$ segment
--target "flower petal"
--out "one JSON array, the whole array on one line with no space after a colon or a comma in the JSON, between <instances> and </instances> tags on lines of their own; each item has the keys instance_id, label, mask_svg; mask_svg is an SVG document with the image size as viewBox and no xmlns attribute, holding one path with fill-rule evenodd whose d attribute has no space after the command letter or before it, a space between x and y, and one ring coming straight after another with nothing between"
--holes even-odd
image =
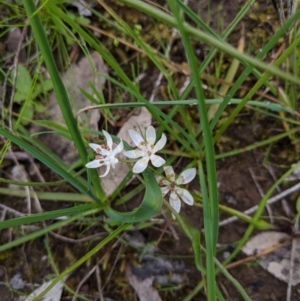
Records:
<instances>
[{"instance_id":1,"label":"flower petal","mask_svg":"<svg viewBox=\"0 0 300 301\"><path fill-rule=\"evenodd\" d=\"M146 131L146 141L153 145L154 145L154 144L156 140L156 134L155 130L153 126L149 126Z\"/></svg>"},{"instance_id":2,"label":"flower petal","mask_svg":"<svg viewBox=\"0 0 300 301\"><path fill-rule=\"evenodd\" d=\"M112 156L114 156L118 153L120 153L123 149L124 147L122 139L121 138L120 142L114 150L113 149Z\"/></svg>"},{"instance_id":3,"label":"flower petal","mask_svg":"<svg viewBox=\"0 0 300 301\"><path fill-rule=\"evenodd\" d=\"M123 153L126 157L134 159L141 157L142 157L146 154L143 151L139 150L132 150L128 151L124 151Z\"/></svg>"},{"instance_id":4,"label":"flower petal","mask_svg":"<svg viewBox=\"0 0 300 301\"><path fill-rule=\"evenodd\" d=\"M144 158L141 159L137 161L133 167L133 173L139 173L143 172L146 168L148 164L149 160L149 159L144 157Z\"/></svg>"},{"instance_id":5,"label":"flower petal","mask_svg":"<svg viewBox=\"0 0 300 301\"><path fill-rule=\"evenodd\" d=\"M157 183L161 186L169 186L171 183L167 180L161 176L155 176Z\"/></svg>"},{"instance_id":6,"label":"flower petal","mask_svg":"<svg viewBox=\"0 0 300 301\"><path fill-rule=\"evenodd\" d=\"M193 205L194 201L193 197L188 190L178 187L176 187L176 191L178 195L185 203L189 205Z\"/></svg>"},{"instance_id":7,"label":"flower petal","mask_svg":"<svg viewBox=\"0 0 300 301\"><path fill-rule=\"evenodd\" d=\"M100 154L102 149L101 146L101 145L93 143L90 143L89 146L96 152Z\"/></svg>"},{"instance_id":8,"label":"flower petal","mask_svg":"<svg viewBox=\"0 0 300 301\"><path fill-rule=\"evenodd\" d=\"M163 198L170 190L170 187L169 186L165 186L160 188L162 193Z\"/></svg>"},{"instance_id":9,"label":"flower petal","mask_svg":"<svg viewBox=\"0 0 300 301\"><path fill-rule=\"evenodd\" d=\"M163 133L160 140L159 139L155 146L153 150L153 153L155 153L160 150L164 147L167 141L167 139L164 133Z\"/></svg>"},{"instance_id":10,"label":"flower petal","mask_svg":"<svg viewBox=\"0 0 300 301\"><path fill-rule=\"evenodd\" d=\"M163 178L162 176L155 176L155 178L158 184Z\"/></svg>"},{"instance_id":11,"label":"flower petal","mask_svg":"<svg viewBox=\"0 0 300 301\"><path fill-rule=\"evenodd\" d=\"M110 166L111 165L114 169L115 167L115 165L120 161L116 158L115 157L111 158Z\"/></svg>"},{"instance_id":12,"label":"flower petal","mask_svg":"<svg viewBox=\"0 0 300 301\"><path fill-rule=\"evenodd\" d=\"M110 169L110 164L107 164L106 166L106 170L104 174L99 176L100 177L104 177L109 173Z\"/></svg>"},{"instance_id":13,"label":"flower petal","mask_svg":"<svg viewBox=\"0 0 300 301\"><path fill-rule=\"evenodd\" d=\"M88 162L85 166L88 168L98 168L104 165L104 163L101 164L99 159L95 159L97 160L94 160L90 162Z\"/></svg>"},{"instance_id":14,"label":"flower petal","mask_svg":"<svg viewBox=\"0 0 300 301\"><path fill-rule=\"evenodd\" d=\"M167 178L172 182L176 181L175 180L175 173L172 167L173 166L164 166L163 168L165 172Z\"/></svg>"},{"instance_id":15,"label":"flower petal","mask_svg":"<svg viewBox=\"0 0 300 301\"><path fill-rule=\"evenodd\" d=\"M172 190L169 201L171 206L174 208L177 213L179 213L181 208L181 202L177 194L173 191Z\"/></svg>"},{"instance_id":16,"label":"flower petal","mask_svg":"<svg viewBox=\"0 0 300 301\"><path fill-rule=\"evenodd\" d=\"M153 154L150 158L152 163L155 167L159 167L163 165L166 161L161 157Z\"/></svg>"},{"instance_id":17,"label":"flower petal","mask_svg":"<svg viewBox=\"0 0 300 301\"><path fill-rule=\"evenodd\" d=\"M140 143L143 142L144 142L144 140L142 136L140 134L133 130L128 130L130 136L132 140L137 147L140 147Z\"/></svg>"},{"instance_id":18,"label":"flower petal","mask_svg":"<svg viewBox=\"0 0 300 301\"><path fill-rule=\"evenodd\" d=\"M108 146L110 150L112 150L113 142L112 138L110 134L104 130L102 130L103 134L104 135L106 139L107 145Z\"/></svg>"},{"instance_id":19,"label":"flower petal","mask_svg":"<svg viewBox=\"0 0 300 301\"><path fill-rule=\"evenodd\" d=\"M175 182L178 186L179 185L185 184L190 182L195 178L196 174L196 168L191 168L182 172L179 176Z\"/></svg>"}]
</instances>

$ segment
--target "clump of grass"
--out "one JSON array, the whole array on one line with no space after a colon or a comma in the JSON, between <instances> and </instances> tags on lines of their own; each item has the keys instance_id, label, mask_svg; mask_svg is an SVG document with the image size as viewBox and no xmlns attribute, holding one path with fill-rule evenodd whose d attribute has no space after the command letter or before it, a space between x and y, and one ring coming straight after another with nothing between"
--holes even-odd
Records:
<instances>
[{"instance_id":1,"label":"clump of grass","mask_svg":"<svg viewBox=\"0 0 300 301\"><path fill-rule=\"evenodd\" d=\"M75 166L69 167L29 134L20 123L25 114L17 115L16 121L11 111L2 105L4 126L0 129L0 134L6 139L1 153L3 157L12 143L23 149L33 157L40 161L74 188L76 192L67 194L59 193L48 194L41 192L37 194L42 199L58 198L77 204L70 208L34 214L0 222L0 230L62 217L66 218L1 246L0 251L5 251L67 225L83 217L104 214L110 218L107 222L108 234L101 242L57 276L55 280L36 300L40 298L58 282L96 254L109 243L118 238L121 233L131 228L133 223L139 224L156 215L161 208L162 198L152 169L147 169L143 174L142 184L147 188L141 205L129 213L120 213L111 208L96 171L89 171L87 180L85 166L88 162L87 143L91 131L79 128L73 115L67 93L60 76L52 52L57 45L54 41L75 41L86 54L90 48L98 51L116 76L106 77L110 83L116 87L118 92L129 94L132 101L128 103L102 104L95 107L102 110L145 107L158 125L158 133L167 132L172 138L177 150L166 150L168 164L176 161L183 153L190 160L189 167L196 167L200 192L193 194L198 206L202 208L204 229L204 238L200 234L202 229L196 229L190 222L179 215L165 201L163 205L174 213L180 226L192 244L195 260L195 266L204 276L206 281L197 287L185 300L190 300L195 292L205 287L208 300L225 300L216 282L217 273L221 272L230 280L245 300L251 300L243 288L225 269L224 265L235 258L255 228L268 229L274 227L261 218L268 199L276 188L294 169L289 170L271 187L259 204L256 213L251 217L219 204L216 170L216 160L242 152L266 145L288 136L292 138L297 129L292 128L299 123L295 122L297 92L295 87L300 83L297 67L284 71L280 67L291 58L294 66L298 66L297 50L300 40L295 31L292 41L272 64L264 63L265 58L299 17L300 12L296 12L269 40L260 50L256 57L243 53L226 42L227 37L247 13L254 1L249 1L240 11L228 27L219 36L192 11L180 1L168 1L169 13L159 8L137 0L120 0L125 4L163 24L171 30L178 30L188 64L189 83L179 93L174 78L170 73L172 64L165 56L152 48L143 38L143 28L129 25L110 6L99 0L98 2L107 14L93 13L100 18L109 15L110 19L105 21L122 34L122 40L114 36L113 40L123 43L141 53L156 67L166 81L168 101L148 101L138 87L124 71L122 66L100 42L86 28L82 19L77 20L58 3L52 2L43 2L37 9L32 0L22 1L26 15L20 15L19 8L11 6L7 9L15 11L15 17L28 19L33 39L37 47L38 61L37 73L45 65L51 77L53 87L71 139L74 143L81 160ZM284 125L286 132L242 149L237 149L228 153L215 155L215 144L246 105L279 119ZM219 225L219 209L233 215L248 223L247 230L230 256L223 264L216 259ZM231 58L231 64L222 86L213 84L209 87L216 97L207 100L202 79L205 71L218 54L222 59L225 55ZM278 100L277 104L253 99L262 86L267 87ZM142 186L121 198L119 192L126 186L124 181L111 198L119 204L141 192ZM193 46L195 42L204 43L209 51L201 63L197 59ZM250 75L255 78L255 83L242 98L234 98ZM274 76L286 83L286 93L278 94L272 83ZM32 98L33 90L38 84L34 81L31 89L26 92L24 111ZM197 119L193 120L186 106L192 106L197 113ZM229 106L236 105L224 121L221 117ZM46 33L50 26L56 38L49 41L49 37ZM37 187L41 184L24 182L17 184ZM191 19L196 26L189 25L185 19ZM67 51L64 46L58 50L65 55ZM10 191L1 188L1 193L9 195ZM173 120L175 115L180 117L180 124ZM86 96L97 103L93 96L85 92ZM13 183L13 181L3 179L3 182ZM191 94L195 95L193 99L187 98ZM49 187L58 183L48 183ZM118 138L113 137L115 142L119 142Z\"/></svg>"}]
</instances>

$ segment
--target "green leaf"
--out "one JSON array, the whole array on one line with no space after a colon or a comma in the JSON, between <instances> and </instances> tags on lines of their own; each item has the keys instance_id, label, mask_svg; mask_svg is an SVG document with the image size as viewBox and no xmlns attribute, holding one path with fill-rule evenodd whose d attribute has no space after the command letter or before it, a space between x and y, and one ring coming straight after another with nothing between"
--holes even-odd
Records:
<instances>
[{"instance_id":1,"label":"green leaf","mask_svg":"<svg viewBox=\"0 0 300 301\"><path fill-rule=\"evenodd\" d=\"M14 101L15 103L19 103L23 102L26 98L26 95L28 94L24 94L24 93L17 90L15 94L14 95Z\"/></svg>"},{"instance_id":2,"label":"green leaf","mask_svg":"<svg viewBox=\"0 0 300 301\"><path fill-rule=\"evenodd\" d=\"M21 119L21 123L25 126L28 125L33 118L34 116L34 107L31 101L29 104L26 104L26 102L22 108L21 113L20 113L22 117Z\"/></svg>"},{"instance_id":3,"label":"green leaf","mask_svg":"<svg viewBox=\"0 0 300 301\"><path fill-rule=\"evenodd\" d=\"M58 218L64 216L71 216L80 214L82 212L86 212L89 210L97 209L97 207L100 211L101 207L96 203L92 203L88 204L82 205L72 207L70 208L51 211L41 213L33 214L26 216L8 220L2 221L0 224L0 230L27 224L34 223L47 220L52 219Z\"/></svg>"},{"instance_id":4,"label":"green leaf","mask_svg":"<svg viewBox=\"0 0 300 301\"><path fill-rule=\"evenodd\" d=\"M262 230L274 230L275 228L275 226L270 223L269 223L266 221L261 219L260 218L257 222L253 223L256 228Z\"/></svg>"},{"instance_id":5,"label":"green leaf","mask_svg":"<svg viewBox=\"0 0 300 301\"><path fill-rule=\"evenodd\" d=\"M30 90L32 82L32 80L30 74L26 68L22 65L18 65L17 72L16 85L16 89L19 93L24 95L26 98L26 96Z\"/></svg>"},{"instance_id":6,"label":"green leaf","mask_svg":"<svg viewBox=\"0 0 300 301\"><path fill-rule=\"evenodd\" d=\"M143 221L155 216L160 210L162 205L163 200L161 191L159 186L153 174L149 168L148 168L143 172L143 176L145 185L145 194L143 199L141 205L130 212L124 212L126 213L116 211L112 208L108 207L104 209L106 214L114 221L129 223L134 223Z\"/></svg>"}]
</instances>

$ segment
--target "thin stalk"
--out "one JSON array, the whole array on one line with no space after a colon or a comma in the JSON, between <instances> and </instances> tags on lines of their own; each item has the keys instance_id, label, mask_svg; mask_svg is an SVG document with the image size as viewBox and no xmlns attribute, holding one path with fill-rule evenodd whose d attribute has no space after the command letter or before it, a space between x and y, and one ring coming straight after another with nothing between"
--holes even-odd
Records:
<instances>
[{"instance_id":1,"label":"thin stalk","mask_svg":"<svg viewBox=\"0 0 300 301\"><path fill-rule=\"evenodd\" d=\"M215 272L213 259L216 251L216 246L218 234L218 200L217 187L216 170L214 154L214 149L212 135L209 124L206 108L205 99L202 87L202 82L198 70L198 65L195 54L190 41L190 38L183 24L183 20L177 7L174 1L169 0L168 3L174 16L177 21L175 27L179 29L185 49L194 80L196 97L203 132L203 136L205 148L205 154L207 167L208 187L209 192L206 200L202 200L207 202L207 206L204 207L209 210L205 212L204 211L205 229L210 229L211 237L205 236L206 244L209 251L206 257L207 289L208 287L208 300L212 301L215 300L216 292ZM202 179L202 189L206 188L204 177ZM199 152L199 149L195 150Z\"/></svg>"}]
</instances>

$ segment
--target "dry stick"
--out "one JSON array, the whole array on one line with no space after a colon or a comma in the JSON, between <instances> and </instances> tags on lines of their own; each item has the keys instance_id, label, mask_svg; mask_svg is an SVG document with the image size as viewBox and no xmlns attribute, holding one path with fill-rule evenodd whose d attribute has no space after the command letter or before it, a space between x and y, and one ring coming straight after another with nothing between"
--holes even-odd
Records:
<instances>
[{"instance_id":1,"label":"dry stick","mask_svg":"<svg viewBox=\"0 0 300 301\"><path fill-rule=\"evenodd\" d=\"M263 198L265 194L261 186L257 180L256 176L252 168L250 166L249 171L250 173L252 178L259 193L261 198ZM273 225L274 224L274 220L272 210L272 208L267 204L266 206L268 214L269 214L270 221Z\"/></svg>"},{"instance_id":2,"label":"dry stick","mask_svg":"<svg viewBox=\"0 0 300 301\"><path fill-rule=\"evenodd\" d=\"M232 301L232 300L229 293L227 289L221 280L219 283L222 290L225 295L226 299L227 300Z\"/></svg>"},{"instance_id":3,"label":"dry stick","mask_svg":"<svg viewBox=\"0 0 300 301\"><path fill-rule=\"evenodd\" d=\"M288 217L292 217L293 215L292 211L290 207L285 199L282 199L281 201L283 209ZM268 171L272 177L275 183L277 180L277 178L275 174L274 170L271 165L269 165L263 164L263 165ZM279 194L282 190L280 186L276 186L276 189Z\"/></svg>"},{"instance_id":4,"label":"dry stick","mask_svg":"<svg viewBox=\"0 0 300 301\"><path fill-rule=\"evenodd\" d=\"M115 259L111 269L104 284L102 288L103 291L105 287L106 287L110 280L113 272L116 266L117 262L119 259L120 255L124 248L124 247L125 246L121 245L117 254L116 259ZM117 240L113 245L111 249L111 250L116 247L119 243L119 240Z\"/></svg>"},{"instance_id":5,"label":"dry stick","mask_svg":"<svg viewBox=\"0 0 300 301\"><path fill-rule=\"evenodd\" d=\"M288 189L269 199L267 202L268 205L272 204L280 200L296 191L300 189L300 183L299 183ZM234 216L220 222L219 225L220 227L231 223L239 219L238 217ZM244 214L248 215L255 212L257 210L258 206L259 205L256 205L252 207L243 212Z\"/></svg>"},{"instance_id":6,"label":"dry stick","mask_svg":"<svg viewBox=\"0 0 300 301\"><path fill-rule=\"evenodd\" d=\"M8 212L18 217L22 217L26 215L18 211L7 206L0 203L0 208L7 211Z\"/></svg>"},{"instance_id":7,"label":"dry stick","mask_svg":"<svg viewBox=\"0 0 300 301\"><path fill-rule=\"evenodd\" d=\"M80 289L88 278L93 274L96 269L96 268L98 264L96 264L83 278L77 286L75 292L77 294L79 294L79 291ZM76 301L76 295L74 295L72 299L72 301Z\"/></svg>"},{"instance_id":8,"label":"dry stick","mask_svg":"<svg viewBox=\"0 0 300 301\"><path fill-rule=\"evenodd\" d=\"M12 111L14 99L15 91L16 87L17 69L18 64L19 60L19 56L22 46L23 41L27 32L27 27L28 19L25 23L25 27L23 28L19 42L17 46L16 54L14 58L13 64L10 69L6 76L5 87L6 89L7 80L10 72L14 67L14 70L12 82L12 90L10 98L9 107L9 130L13 133L12 115ZM4 101L4 96L3 98L3 103Z\"/></svg>"},{"instance_id":9,"label":"dry stick","mask_svg":"<svg viewBox=\"0 0 300 301\"><path fill-rule=\"evenodd\" d=\"M19 164L18 160L15 157L10 144L9 149L9 153L11 154L12 160L19 169L20 175L19 179L13 178L16 180L20 180L20 179L25 182L27 182L28 181L27 174L23 166ZM29 186L23 186L22 188L25 190L27 206L27 214L31 214L31 204L30 191Z\"/></svg>"},{"instance_id":10,"label":"dry stick","mask_svg":"<svg viewBox=\"0 0 300 301\"><path fill-rule=\"evenodd\" d=\"M96 268L95 272L97 281L97 285L98 293L100 301L104 301L103 290L101 287L102 281L101 282L101 277L100 272L99 265L98 262Z\"/></svg>"},{"instance_id":11,"label":"dry stick","mask_svg":"<svg viewBox=\"0 0 300 301\"><path fill-rule=\"evenodd\" d=\"M7 208L3 209L1 213L0 222L4 221L6 216L7 209L5 209Z\"/></svg>"},{"instance_id":12,"label":"dry stick","mask_svg":"<svg viewBox=\"0 0 300 301\"><path fill-rule=\"evenodd\" d=\"M13 133L12 115L13 107L14 96L16 87L17 69L18 64L19 60L19 56L22 46L23 41L27 32L27 26L28 20L27 20L21 34L21 36L17 46L16 52L12 66L10 66L4 80L3 90L2 97L2 127L4 128L5 123L4 122L4 101L6 96L6 92L7 84L10 72L14 69L12 84L12 90L10 98L9 107L9 115L8 119L9 123L9 130ZM26 196L27 202L28 213L30 213L31 209L30 196L28 187L25 187L27 198ZM12 159L16 165L20 167L20 165L13 153L10 145L9 149L9 153L11 154ZM27 178L25 171L22 170L22 175L23 173L24 178Z\"/></svg>"},{"instance_id":13,"label":"dry stick","mask_svg":"<svg viewBox=\"0 0 300 301\"><path fill-rule=\"evenodd\" d=\"M163 233L172 234L173 238L177 241L181 240L180 239L176 231L175 232L175 228L169 223L168 227L169 229L169 231L167 231L164 229L162 230L161 228L157 228L153 226L152 227L152 228L157 230ZM164 210L162 210L161 213L163 216L163 217L162 221L166 222L166 220L168 224L168 219Z\"/></svg>"},{"instance_id":14,"label":"dry stick","mask_svg":"<svg viewBox=\"0 0 300 301\"><path fill-rule=\"evenodd\" d=\"M236 261L225 266L225 267L227 270L254 260L261 257L273 252L281 248L290 244L293 238L292 237L282 243L276 245L268 248L259 253L240 260Z\"/></svg>"},{"instance_id":15,"label":"dry stick","mask_svg":"<svg viewBox=\"0 0 300 301\"><path fill-rule=\"evenodd\" d=\"M299 242L296 240L299 240L299 238L295 238L292 242L291 252L290 261L290 265L289 274L287 290L287 295L286 300L289 301L291 300L292 294L292 288L293 282L292 284L293 279L293 275L295 267L294 266L295 258L296 260L297 248L296 244L297 242L299 246ZM296 218L296 220L294 226L294 233L298 232L299 230L299 218Z\"/></svg>"},{"instance_id":16,"label":"dry stick","mask_svg":"<svg viewBox=\"0 0 300 301\"><path fill-rule=\"evenodd\" d=\"M74 239L63 236L54 232L50 232L49 234L54 237L65 242L69 243L78 244L76 243L81 243L92 240L93 239L100 237L100 238L108 233L105 232L99 233L86 237L79 239Z\"/></svg>"},{"instance_id":17,"label":"dry stick","mask_svg":"<svg viewBox=\"0 0 300 301\"><path fill-rule=\"evenodd\" d=\"M4 122L4 101L6 96L6 92L7 84L10 72L14 69L13 77L12 82L12 90L10 98L9 107L9 115L8 119L9 125L9 130L13 133L12 113L13 109L13 104L16 86L17 70L17 68L19 60L19 56L22 46L23 41L27 32L27 28L28 20L25 22L25 26L22 31L20 39L17 46L16 52L12 66L10 66L4 80L3 90L2 97L2 127L4 128L5 123ZM28 213L30 213L31 209L30 197L29 188L25 187L27 198L26 196L27 202ZM10 145L9 150L9 151L12 155L12 160L15 162L16 166L20 166L19 162L18 161L15 156L14 156ZM22 171L23 174L26 179L26 173ZM18 211L13 210L16 212Z\"/></svg>"},{"instance_id":18,"label":"dry stick","mask_svg":"<svg viewBox=\"0 0 300 301\"><path fill-rule=\"evenodd\" d=\"M20 161L29 161L30 165L30 169L38 178L40 182L44 183L45 181L45 180L39 169L34 161L32 156L27 153L19 151L18 152L14 152L10 151L11 152L6 153L4 157L5 159L15 161L15 160ZM50 188L48 187L45 188L49 191L50 191ZM32 173L31 174L32 176Z\"/></svg>"}]
</instances>

